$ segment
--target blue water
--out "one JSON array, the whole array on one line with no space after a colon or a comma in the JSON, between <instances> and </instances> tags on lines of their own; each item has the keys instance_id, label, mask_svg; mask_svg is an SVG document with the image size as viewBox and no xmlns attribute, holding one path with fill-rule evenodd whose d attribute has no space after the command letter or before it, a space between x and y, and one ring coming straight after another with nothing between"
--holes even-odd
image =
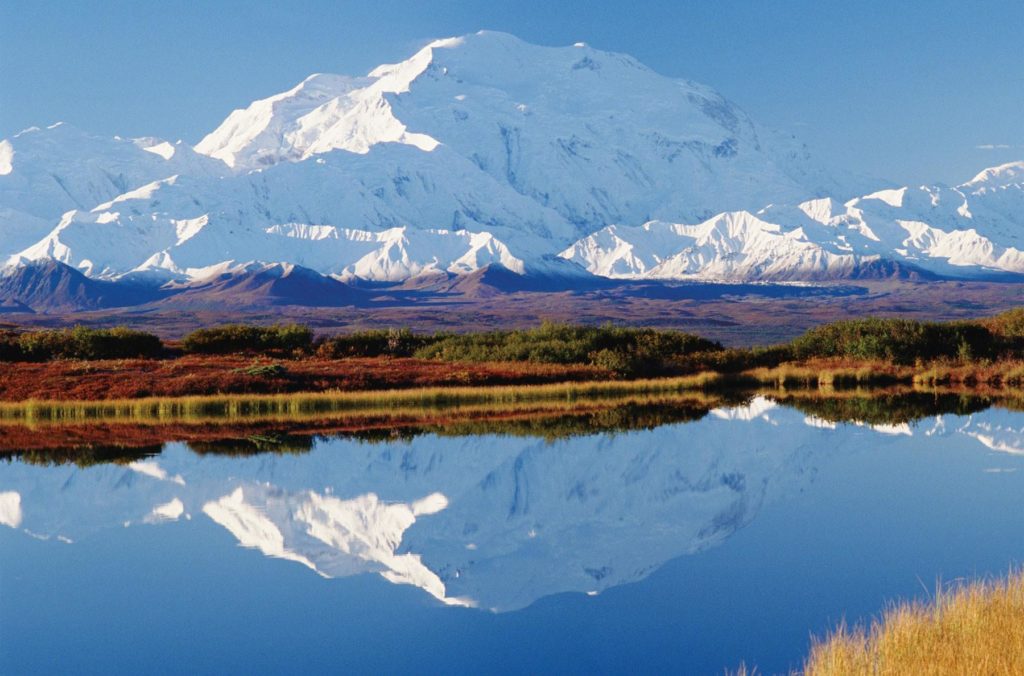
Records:
<instances>
[{"instance_id":1,"label":"blue water","mask_svg":"<svg viewBox=\"0 0 1024 676\"><path fill-rule=\"evenodd\" d=\"M241 458L200 455L175 442L140 464L89 467L0 464L0 673L629 673L659 671L717 674L744 661L766 674L799 667L811 639L841 620L869 619L894 597L928 597L938 581L1005 573L1024 556L1024 415L994 408L967 416L943 415L906 426L830 425L760 399L747 406L718 410L701 420L634 432L598 433L557 440L495 435L470 437L425 436L374 445L349 439L318 439L309 453Z\"/></svg>"}]
</instances>

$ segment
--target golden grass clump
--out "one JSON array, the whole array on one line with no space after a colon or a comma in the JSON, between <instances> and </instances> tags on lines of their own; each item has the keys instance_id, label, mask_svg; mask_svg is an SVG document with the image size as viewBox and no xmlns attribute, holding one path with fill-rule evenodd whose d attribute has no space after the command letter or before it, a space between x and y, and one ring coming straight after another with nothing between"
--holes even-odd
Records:
<instances>
[{"instance_id":1,"label":"golden grass clump","mask_svg":"<svg viewBox=\"0 0 1024 676\"><path fill-rule=\"evenodd\" d=\"M983 581L940 588L931 602L906 602L895 604L868 627L840 627L824 640L814 643L803 670L808 676L929 674L935 676L973 674L1024 674L1024 573L1017 572L1002 580Z\"/></svg>"},{"instance_id":2,"label":"golden grass clump","mask_svg":"<svg viewBox=\"0 0 1024 676\"><path fill-rule=\"evenodd\" d=\"M981 385L999 387L1019 387L1024 384L1024 362L1009 360L999 362L983 363L950 363L936 362L917 371L914 375L914 384L927 385L955 385L976 386Z\"/></svg>"},{"instance_id":3,"label":"golden grass clump","mask_svg":"<svg viewBox=\"0 0 1024 676\"><path fill-rule=\"evenodd\" d=\"M761 367L743 371L744 375L762 385L786 389L844 388L866 386L880 386L912 383L913 367L901 367L881 362L860 362L837 359L818 359L802 363L794 362L786 362L774 367Z\"/></svg>"}]
</instances>

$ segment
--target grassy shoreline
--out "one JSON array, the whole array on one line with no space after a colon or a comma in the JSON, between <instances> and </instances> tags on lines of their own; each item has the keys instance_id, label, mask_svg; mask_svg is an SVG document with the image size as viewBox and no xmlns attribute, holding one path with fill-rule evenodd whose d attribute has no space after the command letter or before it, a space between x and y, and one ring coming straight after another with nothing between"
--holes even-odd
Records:
<instances>
[{"instance_id":1,"label":"grassy shoreline","mask_svg":"<svg viewBox=\"0 0 1024 676\"><path fill-rule=\"evenodd\" d=\"M930 602L902 602L893 604L868 626L849 627L840 626L828 636L814 642L802 672L808 676L833 676L925 673L938 675L983 674L1024 674L1024 586L1024 574L1016 571L1003 579L983 580L939 588Z\"/></svg>"},{"instance_id":2,"label":"grassy shoreline","mask_svg":"<svg viewBox=\"0 0 1024 676\"><path fill-rule=\"evenodd\" d=\"M890 386L1024 388L1024 307L974 322L929 323L895 319L846 320L822 325L785 344L734 350L691 334L642 328L577 326L545 323L535 329L467 334L417 334L407 330L369 331L334 337L316 337L308 327L294 325L263 327L232 325L196 331L175 347L162 343L154 336L122 329L25 332L0 332L0 402L61 401L63 410L72 408L67 402L107 401L107 406L126 408L128 399L159 411L204 406L195 397L313 397L315 393L335 393L436 390L431 397L466 396L459 388L488 386L498 398L502 387L568 387L567 383L618 383L609 387L630 391L652 386L674 388L684 381L690 389L715 387L842 388ZM232 400L222 405L232 415Z\"/></svg>"},{"instance_id":3,"label":"grassy shoreline","mask_svg":"<svg viewBox=\"0 0 1024 676\"><path fill-rule=\"evenodd\" d=\"M1024 359L977 363L935 362L917 365L898 365L878 360L813 359L741 370L702 370L687 374L640 378L616 377L608 371L591 367L522 363L476 363L468 365L405 359L294 360L286 363L218 358L180 362L116 361L79 362L68 361L45 364L8 364L0 367L0 406L33 401L94 401L98 402L238 396L249 398L337 393L485 388L562 386L602 383L629 390L654 382L666 383L691 382L693 387L772 387L784 389L880 387L899 386L1024 388Z\"/></svg>"},{"instance_id":4,"label":"grassy shoreline","mask_svg":"<svg viewBox=\"0 0 1024 676\"><path fill-rule=\"evenodd\" d=\"M993 390L982 392L933 388L776 389L686 389L692 383L676 382L669 389L659 380L657 386L627 393L605 384L598 393L547 387L529 393L513 392L497 399L480 387L461 393L460 398L414 397L403 391L401 399L385 399L390 393L364 393L301 406L289 401L287 407L262 399L233 398L231 402L204 398L194 407L136 409L137 401L121 402L120 406L83 410L74 402L70 410L52 402L41 417L13 406L14 416L0 420L0 459L28 458L32 462L88 465L100 462L121 462L159 453L166 442L182 442L199 451L237 455L309 451L318 437L345 437L367 442L403 440L426 434L445 436L481 435L530 436L551 441L572 436L635 431L700 420L718 408L746 405L755 397L763 397L815 419L831 424L880 425L910 424L939 415L966 415L992 407L1024 412L1024 391Z\"/></svg>"},{"instance_id":5,"label":"grassy shoreline","mask_svg":"<svg viewBox=\"0 0 1024 676\"><path fill-rule=\"evenodd\" d=\"M94 420L216 420L223 419L319 416L350 412L375 412L416 409L445 410L478 406L496 406L543 402L572 402L583 399L620 398L628 396L698 392L715 379L700 373L695 376L627 381L572 382L516 386L436 387L369 391L276 394L270 395L219 395L86 401L64 400L35 400L0 403L0 423L83 422Z\"/></svg>"},{"instance_id":6,"label":"grassy shoreline","mask_svg":"<svg viewBox=\"0 0 1024 676\"><path fill-rule=\"evenodd\" d=\"M944 386L971 388L981 387L1014 388L1024 387L1024 360L978 363L956 363L938 362L909 366L897 365L880 361L855 362L823 359L816 359L803 362L787 362L774 367L761 367L740 372L739 376L761 385L785 388L846 388L862 386L910 385L931 387Z\"/></svg>"},{"instance_id":7,"label":"grassy shoreline","mask_svg":"<svg viewBox=\"0 0 1024 676\"><path fill-rule=\"evenodd\" d=\"M622 401L668 395L765 394L780 396L796 393L834 398L867 397L892 394L912 394L990 396L1024 401L1024 364L1015 362L1004 371L997 365L980 370L966 367L942 371L933 366L924 371L910 367L889 367L878 364L837 367L826 364L788 365L737 373L704 372L692 375L649 379L577 381L522 385L431 387L351 391L299 392L275 394L218 394L214 395L87 400L33 399L16 402L0 402L0 424L86 423L92 421L190 421L299 419L350 414L383 415L399 412L497 410L540 404L547 406L616 399Z\"/></svg>"}]
</instances>

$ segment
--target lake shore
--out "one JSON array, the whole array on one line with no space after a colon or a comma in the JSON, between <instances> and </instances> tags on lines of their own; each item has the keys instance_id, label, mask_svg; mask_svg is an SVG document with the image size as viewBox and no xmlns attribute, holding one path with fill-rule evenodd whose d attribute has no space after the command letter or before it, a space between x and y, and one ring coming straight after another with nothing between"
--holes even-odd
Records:
<instances>
[{"instance_id":1,"label":"lake shore","mask_svg":"<svg viewBox=\"0 0 1024 676\"><path fill-rule=\"evenodd\" d=\"M0 371L0 402L89 402L236 395L288 395L411 390L429 388L475 388L616 382L622 389L643 389L649 382L660 381L669 389L685 381L689 389L764 387L801 389L902 386L965 388L971 390L1002 390L1024 388L1024 360L985 362L939 362L916 365L898 365L878 360L816 359L734 371L709 371L650 379L622 378L610 370L586 364L571 365L524 362L469 362L383 357L331 359L314 358L282 359L236 355L189 355L170 359L67 360L5 363Z\"/></svg>"},{"instance_id":2,"label":"lake shore","mask_svg":"<svg viewBox=\"0 0 1024 676\"><path fill-rule=\"evenodd\" d=\"M867 626L849 627L842 625L826 638L814 644L802 672L809 676L822 676L884 674L903 674L923 671L938 675L1023 673L1024 669L1024 632L1020 620L1024 612L1024 574L1016 572L1003 579L980 580L939 587L928 602L903 601L890 605L880 617Z\"/></svg>"},{"instance_id":3,"label":"lake shore","mask_svg":"<svg viewBox=\"0 0 1024 676\"><path fill-rule=\"evenodd\" d=\"M0 402L96 402L175 399L185 397L342 394L435 388L569 386L574 383L612 383L621 391L644 391L655 381L659 390L733 388L848 388L890 386L985 388L1024 388L1024 309L1018 309L975 321L932 323L880 318L840 321L816 327L788 343L735 350L694 334L645 328L544 323L533 329L471 333L415 333L407 329L368 331L330 337L317 335L305 325L231 325L194 331L178 342L165 342L155 335L123 328L32 331L0 331Z\"/></svg>"}]
</instances>

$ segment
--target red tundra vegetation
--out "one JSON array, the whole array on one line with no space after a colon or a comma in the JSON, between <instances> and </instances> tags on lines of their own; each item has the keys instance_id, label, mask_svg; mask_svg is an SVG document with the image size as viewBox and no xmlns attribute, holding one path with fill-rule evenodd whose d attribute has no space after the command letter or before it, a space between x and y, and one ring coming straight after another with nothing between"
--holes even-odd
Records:
<instances>
[{"instance_id":1,"label":"red tundra vegetation","mask_svg":"<svg viewBox=\"0 0 1024 676\"><path fill-rule=\"evenodd\" d=\"M274 359L263 357L211 355L188 355L171 359L135 359L86 361L12 362L0 364L0 401L51 400L91 400L223 394L271 394L301 392L397 389L432 386L509 385L594 380L610 377L609 372L591 366L532 363L483 363L445 362L410 358Z\"/></svg>"}]
</instances>

